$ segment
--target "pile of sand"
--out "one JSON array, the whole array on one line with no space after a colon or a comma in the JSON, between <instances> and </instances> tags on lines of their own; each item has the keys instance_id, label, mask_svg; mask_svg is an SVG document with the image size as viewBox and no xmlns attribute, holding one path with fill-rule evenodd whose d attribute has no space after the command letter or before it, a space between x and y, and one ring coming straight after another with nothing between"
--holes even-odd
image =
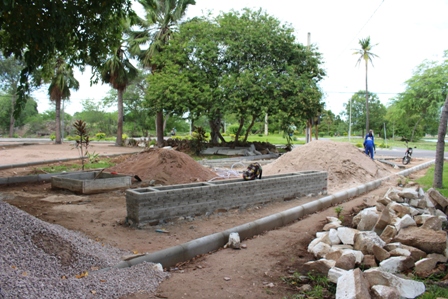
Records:
<instances>
[{"instance_id":1,"label":"pile of sand","mask_svg":"<svg viewBox=\"0 0 448 299\"><path fill-rule=\"evenodd\" d=\"M203 181L207 181L218 176L215 172L203 166L184 153L170 149L160 149L156 148L147 150L131 156L123 162L105 170L108 172L115 172L132 176L136 175L144 181L154 180L156 184L170 185L177 184L182 184Z\"/></svg>"},{"instance_id":2,"label":"pile of sand","mask_svg":"<svg viewBox=\"0 0 448 299\"><path fill-rule=\"evenodd\" d=\"M294 148L291 152L286 153L271 163L263 166L263 175L272 175L282 173L287 173L311 170L328 171L328 191L333 192L359 185L393 174L379 162L375 162L353 145L349 143L315 140L305 145Z\"/></svg>"}]
</instances>

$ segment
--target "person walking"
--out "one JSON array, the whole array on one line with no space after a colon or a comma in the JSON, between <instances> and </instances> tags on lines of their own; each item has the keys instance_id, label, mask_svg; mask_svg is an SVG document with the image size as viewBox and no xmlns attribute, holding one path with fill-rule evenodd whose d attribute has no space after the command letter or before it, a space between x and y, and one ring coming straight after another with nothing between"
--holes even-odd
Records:
<instances>
[{"instance_id":1,"label":"person walking","mask_svg":"<svg viewBox=\"0 0 448 299\"><path fill-rule=\"evenodd\" d=\"M374 135L372 130L369 130L368 134L365 136L364 145L366 155L370 156L373 161L374 158L375 146L374 139Z\"/></svg>"}]
</instances>

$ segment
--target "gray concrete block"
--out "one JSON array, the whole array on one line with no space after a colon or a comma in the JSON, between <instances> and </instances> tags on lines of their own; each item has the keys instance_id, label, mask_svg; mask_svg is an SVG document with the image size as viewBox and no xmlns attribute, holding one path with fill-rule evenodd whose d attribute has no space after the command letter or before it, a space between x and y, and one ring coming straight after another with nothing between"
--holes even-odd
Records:
<instances>
[{"instance_id":1,"label":"gray concrete block","mask_svg":"<svg viewBox=\"0 0 448 299\"><path fill-rule=\"evenodd\" d=\"M291 199L311 194L326 193L327 187L327 173L319 171L306 171L297 173L283 174L266 177L260 180L245 181L240 179L212 182L205 182L148 188L130 189L126 191L127 217L137 224L175 217L203 214L220 209L232 209L279 200Z\"/></svg>"}]
</instances>

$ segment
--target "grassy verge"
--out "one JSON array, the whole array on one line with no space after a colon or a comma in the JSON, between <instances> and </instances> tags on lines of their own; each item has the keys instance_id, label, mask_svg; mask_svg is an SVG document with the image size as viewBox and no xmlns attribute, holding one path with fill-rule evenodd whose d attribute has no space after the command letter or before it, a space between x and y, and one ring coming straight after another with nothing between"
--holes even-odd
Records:
<instances>
[{"instance_id":1,"label":"grassy verge","mask_svg":"<svg viewBox=\"0 0 448 299\"><path fill-rule=\"evenodd\" d=\"M47 166L39 168L37 169L39 170L46 173L55 173L68 172L81 171L82 167L81 163L80 162L78 163L69 164L53 165ZM112 162L111 161L107 159L105 160L101 160L93 163L89 163L88 161L85 163L84 168L86 170L107 168L112 166L116 164Z\"/></svg>"},{"instance_id":2,"label":"grassy verge","mask_svg":"<svg viewBox=\"0 0 448 299\"><path fill-rule=\"evenodd\" d=\"M435 166L430 166L425 174L426 175L416 180L416 182L420 184L422 188L426 191L430 188L432 187L433 183ZM443 196L448 197L448 163L444 163L443 172L443 188L437 189Z\"/></svg>"}]
</instances>

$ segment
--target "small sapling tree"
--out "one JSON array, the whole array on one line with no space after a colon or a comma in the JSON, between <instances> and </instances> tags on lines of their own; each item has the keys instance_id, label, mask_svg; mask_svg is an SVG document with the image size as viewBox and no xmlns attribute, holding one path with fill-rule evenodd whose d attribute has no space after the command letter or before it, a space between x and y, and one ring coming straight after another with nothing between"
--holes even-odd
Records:
<instances>
[{"instance_id":1,"label":"small sapling tree","mask_svg":"<svg viewBox=\"0 0 448 299\"><path fill-rule=\"evenodd\" d=\"M76 148L79 152L81 158L82 164L82 171L84 171L84 161L88 154L89 141L89 137L85 122L81 120L77 120L73 125L76 131L75 130L76 138L76 142L75 146Z\"/></svg>"}]
</instances>

